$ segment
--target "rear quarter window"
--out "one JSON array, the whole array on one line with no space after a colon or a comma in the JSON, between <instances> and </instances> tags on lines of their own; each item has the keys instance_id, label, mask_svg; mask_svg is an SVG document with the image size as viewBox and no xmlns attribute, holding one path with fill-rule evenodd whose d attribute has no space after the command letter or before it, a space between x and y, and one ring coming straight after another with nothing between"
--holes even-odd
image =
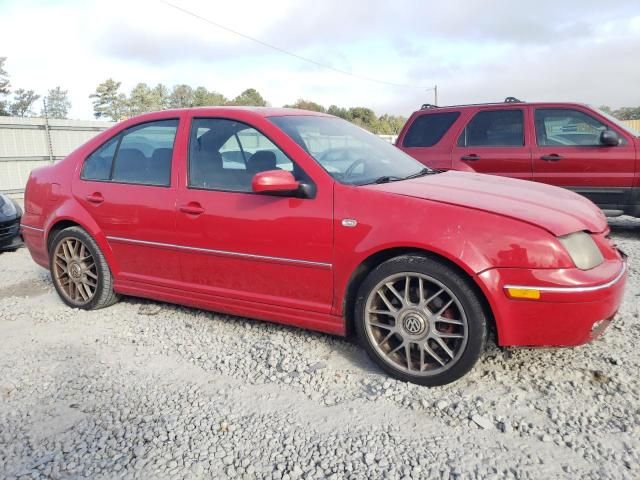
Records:
<instances>
[{"instance_id":1,"label":"rear quarter window","mask_svg":"<svg viewBox=\"0 0 640 480\"><path fill-rule=\"evenodd\" d=\"M408 131L404 138L403 143L403 147L430 147L437 144L460 116L460 112L444 112L440 113L431 113L418 116L410 126Z\"/></svg>"}]
</instances>

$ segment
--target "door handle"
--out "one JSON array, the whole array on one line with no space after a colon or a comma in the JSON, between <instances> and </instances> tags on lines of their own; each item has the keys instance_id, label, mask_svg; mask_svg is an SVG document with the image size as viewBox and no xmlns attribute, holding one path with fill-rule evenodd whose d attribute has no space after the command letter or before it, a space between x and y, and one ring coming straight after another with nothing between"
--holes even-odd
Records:
<instances>
[{"instance_id":1,"label":"door handle","mask_svg":"<svg viewBox=\"0 0 640 480\"><path fill-rule=\"evenodd\" d=\"M471 154L467 155L463 155L460 159L463 161L475 161L480 160L480 156L476 154Z\"/></svg>"},{"instance_id":2,"label":"door handle","mask_svg":"<svg viewBox=\"0 0 640 480\"><path fill-rule=\"evenodd\" d=\"M104 199L101 193L97 192L94 193L86 196L86 200L90 202L95 204L99 204L103 202L105 200Z\"/></svg>"},{"instance_id":3,"label":"door handle","mask_svg":"<svg viewBox=\"0 0 640 480\"><path fill-rule=\"evenodd\" d=\"M179 207L179 210L184 213L192 215L198 215L202 214L205 210L204 209L199 203L195 202L191 202L191 203Z\"/></svg>"},{"instance_id":4,"label":"door handle","mask_svg":"<svg viewBox=\"0 0 640 480\"><path fill-rule=\"evenodd\" d=\"M544 155L540 157L541 160L548 161L558 161L562 159L562 156L561 156L557 154L552 154L548 155Z\"/></svg>"}]
</instances>

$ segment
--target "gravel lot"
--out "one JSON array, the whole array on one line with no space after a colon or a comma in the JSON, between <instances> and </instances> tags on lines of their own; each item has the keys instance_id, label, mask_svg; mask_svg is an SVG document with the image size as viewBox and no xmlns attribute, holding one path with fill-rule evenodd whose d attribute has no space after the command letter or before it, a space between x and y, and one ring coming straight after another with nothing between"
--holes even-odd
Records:
<instances>
[{"instance_id":1,"label":"gravel lot","mask_svg":"<svg viewBox=\"0 0 640 480\"><path fill-rule=\"evenodd\" d=\"M54 291L47 272L33 264L26 249L0 255L0 478L384 478L636 479L640 477L640 306L640 221L617 219L611 222L615 238L630 257L630 281L619 317L602 339L578 349L506 350L491 346L470 375L450 386L430 389L394 381L378 370L355 344L340 338L228 316L130 298L97 313L65 308Z\"/></svg>"}]
</instances>

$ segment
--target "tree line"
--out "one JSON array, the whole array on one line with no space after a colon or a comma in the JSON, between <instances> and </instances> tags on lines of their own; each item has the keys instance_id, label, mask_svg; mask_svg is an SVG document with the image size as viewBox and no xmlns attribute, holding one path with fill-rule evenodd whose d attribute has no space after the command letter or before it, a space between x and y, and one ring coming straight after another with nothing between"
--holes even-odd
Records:
<instances>
[{"instance_id":1,"label":"tree line","mask_svg":"<svg viewBox=\"0 0 640 480\"><path fill-rule=\"evenodd\" d=\"M145 83L138 83L128 95L120 91L121 83L112 79L108 79L98 85L94 93L89 96L93 101L94 117L99 118L106 118L114 121L147 112L175 108L185 108L203 106L268 106L268 103L256 89L252 88L247 89L234 98L229 99L219 92L200 86L194 88L185 84L174 85L171 89L160 83L152 87ZM285 107L324 112L340 117L378 134L398 134L407 119L401 116L387 115L377 116L372 109L364 107L344 108L332 105L327 108L311 100L300 99Z\"/></svg>"},{"instance_id":2,"label":"tree line","mask_svg":"<svg viewBox=\"0 0 640 480\"><path fill-rule=\"evenodd\" d=\"M600 111L601 110L611 115L620 120L633 120L640 119L640 107L623 107L615 110L606 105L600 107Z\"/></svg>"},{"instance_id":3,"label":"tree line","mask_svg":"<svg viewBox=\"0 0 640 480\"><path fill-rule=\"evenodd\" d=\"M222 93L199 86L194 88L186 84L175 85L170 89L161 83L152 87L144 83L138 83L127 95L121 91L121 83L110 78L99 84L89 98L93 101L94 118L102 118L113 121L147 112L175 108L233 105L246 106L265 106L270 105L255 88L246 89L234 98L227 98ZM376 134L398 134L407 119L402 116L385 114L378 117L372 109L365 107L341 107L334 105L327 107L313 101L301 98L285 107L295 108L328 113L356 124ZM44 103L38 114L35 109L36 102L43 97L31 89L18 88L12 91L8 73L5 69L6 57L0 57L0 116L44 116ZM71 107L68 91L57 86L48 90L44 98L49 118L66 118ZM624 107L614 110L606 105L599 108L621 120L640 119L640 107Z\"/></svg>"},{"instance_id":4,"label":"tree line","mask_svg":"<svg viewBox=\"0 0 640 480\"><path fill-rule=\"evenodd\" d=\"M22 117L35 116L34 106L41 96L31 89L18 88L12 91L8 73L5 68L6 57L0 57L0 116L17 116ZM68 92L57 85L54 89L49 89L45 97L42 108L40 111L40 116L44 116L45 103L47 110L48 117L63 119L67 117L71 104L68 98Z\"/></svg>"}]
</instances>

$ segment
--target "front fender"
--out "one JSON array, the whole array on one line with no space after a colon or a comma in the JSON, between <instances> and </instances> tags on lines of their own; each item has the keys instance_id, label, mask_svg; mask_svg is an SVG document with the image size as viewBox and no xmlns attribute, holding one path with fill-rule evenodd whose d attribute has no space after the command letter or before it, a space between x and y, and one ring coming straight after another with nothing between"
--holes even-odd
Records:
<instances>
[{"instance_id":1,"label":"front fender","mask_svg":"<svg viewBox=\"0 0 640 480\"><path fill-rule=\"evenodd\" d=\"M431 252L449 260L473 278L483 271L496 267L511 268L569 268L573 266L572 261L553 235L542 228L507 217L471 208L352 187L337 184L335 202L335 282L337 305L341 305L351 277L361 264L373 255L392 249L413 249ZM342 225L343 218L357 220L357 226L350 228Z\"/></svg>"}]
</instances>

